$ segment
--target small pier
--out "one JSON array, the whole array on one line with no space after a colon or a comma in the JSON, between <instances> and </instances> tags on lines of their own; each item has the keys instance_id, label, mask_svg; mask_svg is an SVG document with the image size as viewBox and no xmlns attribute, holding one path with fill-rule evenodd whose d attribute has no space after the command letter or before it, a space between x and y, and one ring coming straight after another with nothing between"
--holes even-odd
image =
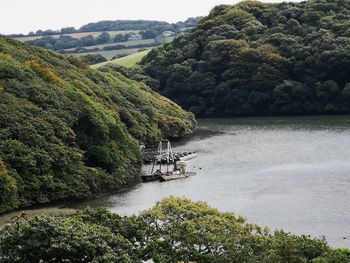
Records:
<instances>
[{"instance_id":1,"label":"small pier","mask_svg":"<svg viewBox=\"0 0 350 263\"><path fill-rule=\"evenodd\" d=\"M177 152L172 154L172 158L167 159L167 154L164 153L161 157L162 158L157 158L157 163L167 164L168 162L172 164L175 162L180 161L185 161L190 160L197 157L197 156L196 152ZM156 158L154 157L157 156L157 150L147 150L147 149L143 151L141 155L143 163L146 164L150 164L154 162Z\"/></svg>"}]
</instances>

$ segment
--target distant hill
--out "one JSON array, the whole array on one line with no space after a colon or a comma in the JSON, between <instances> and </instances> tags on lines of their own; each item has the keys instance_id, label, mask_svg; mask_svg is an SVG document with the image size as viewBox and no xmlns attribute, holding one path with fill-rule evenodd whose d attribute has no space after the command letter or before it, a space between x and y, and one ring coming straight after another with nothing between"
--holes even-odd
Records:
<instances>
[{"instance_id":1,"label":"distant hill","mask_svg":"<svg viewBox=\"0 0 350 263\"><path fill-rule=\"evenodd\" d=\"M153 88L199 116L229 116L256 115L350 113L350 0L325 1L321 0L311 0L300 3L290 3L268 4L255 1L245 1L235 5L223 5L215 7L209 15L200 21L190 34L181 36L165 46L154 49L143 59L143 71L153 79Z\"/></svg>"},{"instance_id":2,"label":"distant hill","mask_svg":"<svg viewBox=\"0 0 350 263\"><path fill-rule=\"evenodd\" d=\"M127 20L103 21L87 24L78 29L72 27L68 27L57 30L38 30L27 35L19 34L9 35L5 37L17 39L31 46L36 46L61 52L65 54L84 55L88 53L95 55L101 55L108 60L121 56L128 55L138 52L139 49L150 48L161 45L172 40L176 36L183 34L195 26L201 18L190 18L185 21L171 24L159 21L135 20Z\"/></svg>"},{"instance_id":3,"label":"distant hill","mask_svg":"<svg viewBox=\"0 0 350 263\"><path fill-rule=\"evenodd\" d=\"M58 200L83 198L97 192L116 189L125 181L125 177L138 175L141 164L139 148L140 143L148 144L163 138L180 137L192 132L195 123L193 115L184 111L180 107L154 92L144 84L128 79L110 69L103 72L91 69L79 59L72 57L66 57L51 51L26 45L18 41L0 37L0 213L29 205L46 203Z\"/></svg>"},{"instance_id":4,"label":"distant hill","mask_svg":"<svg viewBox=\"0 0 350 263\"><path fill-rule=\"evenodd\" d=\"M175 23L170 23L162 21L146 20L108 20L88 23L88 24L81 26L78 30L74 27L66 27L59 30L55 30L49 29L44 30L40 29L35 32L33 31L27 35L21 34L10 34L6 37L12 38L16 38L34 36L42 36L70 34L82 32L91 32L114 31L127 31L138 30L136 31L155 29L153 28L158 28L166 30L175 30L175 31L186 28L190 28L196 26L198 22L203 17L193 17L186 20Z\"/></svg>"}]
</instances>

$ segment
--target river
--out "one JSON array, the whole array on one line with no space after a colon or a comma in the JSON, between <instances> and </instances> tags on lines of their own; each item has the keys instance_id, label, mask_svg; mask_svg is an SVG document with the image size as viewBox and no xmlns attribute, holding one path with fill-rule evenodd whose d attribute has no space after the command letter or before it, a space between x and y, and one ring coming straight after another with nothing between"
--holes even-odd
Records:
<instances>
[{"instance_id":1,"label":"river","mask_svg":"<svg viewBox=\"0 0 350 263\"><path fill-rule=\"evenodd\" d=\"M111 211L124 215L136 214L151 207L158 201L167 196L182 196L195 200L206 201L212 206L224 211L231 211L246 217L249 222L256 223L275 229L280 228L298 234L306 234L316 237L324 235L332 246L350 248L350 116L325 117L315 117L238 118L234 119L212 119L200 120L198 129L194 135L174 144L175 151L196 151L199 157L190 164L198 175L185 179L161 183L157 182L145 183L137 183L117 194L82 203L77 206L108 207ZM143 170L146 174L150 167L145 166Z\"/></svg>"}]
</instances>

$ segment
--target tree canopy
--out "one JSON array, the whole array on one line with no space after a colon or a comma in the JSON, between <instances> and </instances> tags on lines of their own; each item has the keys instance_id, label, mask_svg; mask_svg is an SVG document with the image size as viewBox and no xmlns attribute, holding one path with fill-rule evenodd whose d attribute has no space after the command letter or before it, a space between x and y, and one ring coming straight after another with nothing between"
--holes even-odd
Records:
<instances>
[{"instance_id":1,"label":"tree canopy","mask_svg":"<svg viewBox=\"0 0 350 263\"><path fill-rule=\"evenodd\" d=\"M88 209L63 218L56 218L41 216L28 221L22 221L18 227L14 226L4 230L0 237L0 262L99 262L140 262L151 259L156 263L191 261L205 263L245 263L249 262L282 263L288 262L299 263L348 263L350 258L350 250L342 249L333 249L328 246L325 239L316 239L305 235L299 236L279 230L272 233L269 229L247 222L245 218L230 212L221 212L202 202L194 202L184 198L171 197L161 201L154 207L138 216L122 217L111 213L104 209L94 210Z\"/></svg>"},{"instance_id":2,"label":"tree canopy","mask_svg":"<svg viewBox=\"0 0 350 263\"><path fill-rule=\"evenodd\" d=\"M199 116L227 116L250 115L293 114L350 113L349 93L350 77L350 33L349 29L350 13L350 0L327 1L323 0L310 0L299 3L290 3L268 4L255 1L245 1L235 5L223 5L215 7L208 16L201 20L190 34L178 37L173 42L152 50L142 62L144 72L150 77L154 79L152 88Z\"/></svg>"}]
</instances>

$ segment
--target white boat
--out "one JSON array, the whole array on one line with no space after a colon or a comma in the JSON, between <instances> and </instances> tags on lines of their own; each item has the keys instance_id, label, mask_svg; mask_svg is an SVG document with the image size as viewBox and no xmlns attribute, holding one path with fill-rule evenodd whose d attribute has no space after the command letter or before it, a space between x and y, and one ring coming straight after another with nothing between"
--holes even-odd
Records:
<instances>
[{"instance_id":1,"label":"white boat","mask_svg":"<svg viewBox=\"0 0 350 263\"><path fill-rule=\"evenodd\" d=\"M191 152L193 153L190 153L179 158L180 161L187 161L193 159L197 157L197 154L195 152Z\"/></svg>"}]
</instances>

